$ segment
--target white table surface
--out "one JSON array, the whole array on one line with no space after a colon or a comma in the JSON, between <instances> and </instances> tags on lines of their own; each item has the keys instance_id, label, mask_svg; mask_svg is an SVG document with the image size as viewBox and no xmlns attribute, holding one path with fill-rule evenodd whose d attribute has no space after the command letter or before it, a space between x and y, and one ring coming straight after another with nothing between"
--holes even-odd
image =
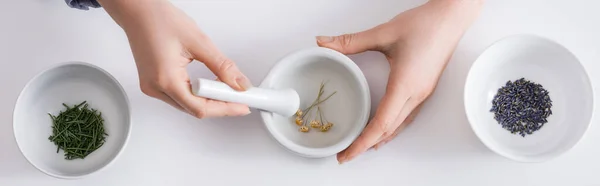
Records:
<instances>
[{"instance_id":1,"label":"white table surface","mask_svg":"<svg viewBox=\"0 0 600 186\"><path fill-rule=\"evenodd\" d=\"M0 5L0 109L0 186L25 185L65 186L74 185L296 185L300 186L335 185L581 185L600 185L600 130L598 117L594 117L591 128L578 146L562 156L545 163L526 164L513 162L491 152L477 138L469 127L463 107L463 87L469 67L486 46L505 36L522 33L538 34L556 40L572 50L587 69L597 91L600 81L600 10L600 1L588 0L488 0L481 16L464 37L442 77L436 91L424 107L415 122L393 141L378 151L370 152L347 164L338 165L333 157L319 160L300 158L288 152L269 137L257 112L245 117L221 119L199 120L179 112L165 104L142 94L138 85L137 73L126 37L121 30L102 9L83 11L68 8L62 0L1 0ZM93 63L107 70L123 85L131 100L134 126L128 146L112 166L97 174L78 180L59 180L39 172L24 159L19 151L12 132L12 110L19 93L29 79L46 67L56 63L73 60ZM314 46L313 35L332 35L363 30L388 20L398 13L424 2L424 0L300 0L296 1L286 0L199 0L173 2L196 20L202 28L228 56L235 60L254 84L258 84L278 58L297 49ZM384 91L388 70L388 66L383 57L375 52L352 56L363 70L371 86L375 110ZM194 65L189 68L193 76L211 77L202 65Z\"/></svg>"}]
</instances>

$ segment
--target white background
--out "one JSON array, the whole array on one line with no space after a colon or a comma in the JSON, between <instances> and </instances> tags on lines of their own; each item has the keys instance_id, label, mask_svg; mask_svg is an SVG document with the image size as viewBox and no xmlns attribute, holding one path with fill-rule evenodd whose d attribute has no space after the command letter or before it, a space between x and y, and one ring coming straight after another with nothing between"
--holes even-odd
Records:
<instances>
[{"instance_id":1,"label":"white background","mask_svg":"<svg viewBox=\"0 0 600 186\"><path fill-rule=\"evenodd\" d=\"M436 91L424 107L417 120L392 142L377 151L368 152L350 163L338 165L333 157L317 160L300 158L288 152L271 139L262 124L257 111L247 117L219 119L197 120L141 93L138 84L137 73L126 38L122 31L102 9L83 11L68 8L62 0L0 0L0 173L0 186L25 185L65 186L76 185L294 185L303 186L334 185L572 185L600 185L600 130L597 116L593 119L591 128L577 147L550 162L532 164L516 163L501 157L488 150L475 136L468 124L463 107L463 87L469 67L479 54L494 41L512 34L531 33L551 38L566 46L579 58L587 69L597 91L600 81L600 45L600 1L588 0L488 0L481 16L464 37L442 77ZM14 140L12 129L12 110L19 93L28 80L43 69L55 63L74 60L89 62L104 68L117 78L129 95L132 104L134 124L130 142L122 155L108 169L80 180L59 180L39 172L22 157ZM277 59L290 52L315 45L313 35L333 35L363 30L384 22L403 11L421 4L424 0L246 0L174 1L175 3L196 20L202 28L227 55L236 61L255 85L259 83ZM373 53L352 56L366 74L371 87L375 109L384 90L389 66L381 55ZM210 76L202 65L193 65L191 71L193 76Z\"/></svg>"}]
</instances>

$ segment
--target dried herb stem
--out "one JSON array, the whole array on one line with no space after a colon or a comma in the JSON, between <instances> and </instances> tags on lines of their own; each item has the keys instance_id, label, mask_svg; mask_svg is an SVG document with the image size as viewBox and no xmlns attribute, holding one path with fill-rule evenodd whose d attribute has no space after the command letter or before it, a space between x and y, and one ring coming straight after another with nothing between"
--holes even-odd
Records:
<instances>
[{"instance_id":1,"label":"dried herb stem","mask_svg":"<svg viewBox=\"0 0 600 186\"><path fill-rule=\"evenodd\" d=\"M65 159L69 160L81 158L81 160L99 148L104 144L106 136L108 136L104 130L104 121L100 112L94 109L89 109L86 100L78 104L71 107L63 103L65 110L59 112L57 116L48 113L52 121L52 135L47 138L57 146L57 154L62 148L65 153Z\"/></svg>"},{"instance_id":2,"label":"dried herb stem","mask_svg":"<svg viewBox=\"0 0 600 186\"><path fill-rule=\"evenodd\" d=\"M324 114L321 108L321 104L328 100L338 92L335 91L327 96L323 99L322 99L325 92L325 82L321 82L317 96L317 97L312 103L312 104L303 110L299 109L296 113L296 124L300 127L299 132L308 132L311 128L315 128L320 129L321 132L325 132L329 130L333 125L333 123L327 122L326 117L324 120ZM315 116L311 120L312 112L316 106ZM306 124L309 123L310 129Z\"/></svg>"},{"instance_id":3,"label":"dried herb stem","mask_svg":"<svg viewBox=\"0 0 600 186\"><path fill-rule=\"evenodd\" d=\"M306 112L304 113L309 112L312 108L313 107L319 102L321 97L324 93L325 82L321 82L319 89L319 91L317 95L317 97L309 107L302 111L304 112Z\"/></svg>"},{"instance_id":4,"label":"dried herb stem","mask_svg":"<svg viewBox=\"0 0 600 186\"><path fill-rule=\"evenodd\" d=\"M314 103L308 107L308 108L304 110L305 113L310 111L313 107L317 106L326 101L338 92L336 91L335 91L324 99Z\"/></svg>"}]
</instances>

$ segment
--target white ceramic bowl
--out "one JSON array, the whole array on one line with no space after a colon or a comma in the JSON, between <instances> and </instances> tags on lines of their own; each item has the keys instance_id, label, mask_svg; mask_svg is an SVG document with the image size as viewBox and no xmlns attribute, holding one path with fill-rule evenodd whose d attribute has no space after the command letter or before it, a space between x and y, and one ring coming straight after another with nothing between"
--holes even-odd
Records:
<instances>
[{"instance_id":1,"label":"white ceramic bowl","mask_svg":"<svg viewBox=\"0 0 600 186\"><path fill-rule=\"evenodd\" d=\"M317 158L332 156L348 147L358 136L368 122L370 107L370 91L364 76L356 64L346 56L336 51L324 48L315 47L292 53L282 59L274 66L261 84L262 88L282 89L289 88L295 89L300 97L301 103L301 108L305 108L315 100L321 82L326 81L325 96L335 91L338 92L323 105L322 109L327 120L334 123L334 127L326 133L318 132L314 129L307 133L299 133L299 128L295 123L294 117L285 117L267 112L262 112L261 115L267 129L278 142L286 148L304 157Z\"/></svg>"},{"instance_id":2,"label":"white ceramic bowl","mask_svg":"<svg viewBox=\"0 0 600 186\"><path fill-rule=\"evenodd\" d=\"M576 145L583 136L590 124L593 111L593 90L588 76L584 68L573 54L559 44L545 38L529 35L517 35L500 40L491 46L476 60L471 68L466 81L464 96L464 101L467 117L475 133L484 144L493 151L507 158L521 162L542 162L561 155ZM491 111L492 101L498 90L509 80L513 81L523 77L540 84L548 91L553 104L552 108L553 114L549 116L548 121L542 128L531 135L523 137L505 130L496 121Z\"/></svg>"},{"instance_id":3,"label":"white ceramic bowl","mask_svg":"<svg viewBox=\"0 0 600 186\"><path fill-rule=\"evenodd\" d=\"M31 164L44 173L59 178L70 179L82 177L98 171L108 166L120 155L128 140L131 129L130 106L125 92L119 83L107 72L96 66L80 62L71 62L58 65L48 69L39 74L29 81L20 94L14 110L13 121L14 134L18 145L22 153ZM56 152L57 147L47 138L52 134L52 122L47 113L57 115L59 111L64 109L62 102L70 105L77 104L85 100L89 102L89 106L100 111L105 121L105 130L108 134L105 144L97 150L89 155L85 159L65 160L63 151Z\"/></svg>"}]
</instances>

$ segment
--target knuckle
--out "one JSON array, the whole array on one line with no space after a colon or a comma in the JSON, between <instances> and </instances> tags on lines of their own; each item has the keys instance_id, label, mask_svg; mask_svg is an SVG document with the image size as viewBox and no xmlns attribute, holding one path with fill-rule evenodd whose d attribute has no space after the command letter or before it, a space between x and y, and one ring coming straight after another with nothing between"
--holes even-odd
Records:
<instances>
[{"instance_id":1,"label":"knuckle","mask_svg":"<svg viewBox=\"0 0 600 186\"><path fill-rule=\"evenodd\" d=\"M389 132L389 130L384 130L384 131L381 136L383 137L381 138L385 138L384 139L392 135L392 132Z\"/></svg>"},{"instance_id":2,"label":"knuckle","mask_svg":"<svg viewBox=\"0 0 600 186\"><path fill-rule=\"evenodd\" d=\"M197 118L201 119L206 117L206 111L203 107L202 109L197 109L197 110L193 112L193 115Z\"/></svg>"},{"instance_id":3,"label":"knuckle","mask_svg":"<svg viewBox=\"0 0 600 186\"><path fill-rule=\"evenodd\" d=\"M163 73L159 73L155 79L154 78L153 82L157 88L164 91L168 89L169 89L170 85L171 85L171 81L168 75L167 75Z\"/></svg>"},{"instance_id":4,"label":"knuckle","mask_svg":"<svg viewBox=\"0 0 600 186\"><path fill-rule=\"evenodd\" d=\"M180 53L180 55L191 62L193 60L194 60L195 57L199 57L198 56L194 56L192 52L188 50L182 50Z\"/></svg>"},{"instance_id":5,"label":"knuckle","mask_svg":"<svg viewBox=\"0 0 600 186\"><path fill-rule=\"evenodd\" d=\"M192 109L193 110L192 113L196 118L202 119L208 117L208 109L205 105L207 104L202 104L197 107Z\"/></svg>"},{"instance_id":6,"label":"knuckle","mask_svg":"<svg viewBox=\"0 0 600 186\"><path fill-rule=\"evenodd\" d=\"M148 96L153 97L157 97L158 93L155 86L152 84L147 82L143 82L141 83L140 84L140 89L142 93Z\"/></svg>"},{"instance_id":7,"label":"knuckle","mask_svg":"<svg viewBox=\"0 0 600 186\"><path fill-rule=\"evenodd\" d=\"M382 136L388 136L390 134L389 129L389 125L390 127L393 121L388 119L377 119L377 121L375 123L375 128L378 133L382 134Z\"/></svg>"},{"instance_id":8,"label":"knuckle","mask_svg":"<svg viewBox=\"0 0 600 186\"><path fill-rule=\"evenodd\" d=\"M415 94L414 95L414 99L420 103L421 102L425 101L433 92L435 88L435 86L424 86L421 91L419 91Z\"/></svg>"},{"instance_id":9,"label":"knuckle","mask_svg":"<svg viewBox=\"0 0 600 186\"><path fill-rule=\"evenodd\" d=\"M431 84L425 87L424 90L424 91L427 96L431 95L434 91L436 87L437 83L435 84Z\"/></svg>"},{"instance_id":10,"label":"knuckle","mask_svg":"<svg viewBox=\"0 0 600 186\"><path fill-rule=\"evenodd\" d=\"M159 96L157 95L162 92L167 92L167 91L171 85L171 81L170 78L162 73L157 73L156 76L149 78L141 78L140 81L140 88L142 92L146 95L153 97Z\"/></svg>"},{"instance_id":11,"label":"knuckle","mask_svg":"<svg viewBox=\"0 0 600 186\"><path fill-rule=\"evenodd\" d=\"M410 87L406 86L405 87L405 83L389 83L386 85L386 89L387 91L402 90L409 90L408 88Z\"/></svg>"},{"instance_id":12,"label":"knuckle","mask_svg":"<svg viewBox=\"0 0 600 186\"><path fill-rule=\"evenodd\" d=\"M364 143L362 145L361 143L358 147L358 149L368 149L372 147L373 145L368 144Z\"/></svg>"},{"instance_id":13,"label":"knuckle","mask_svg":"<svg viewBox=\"0 0 600 186\"><path fill-rule=\"evenodd\" d=\"M235 66L234 62L228 59L224 59L220 60L218 67L219 71L223 73L228 71L234 68Z\"/></svg>"},{"instance_id":14,"label":"knuckle","mask_svg":"<svg viewBox=\"0 0 600 186\"><path fill-rule=\"evenodd\" d=\"M342 48L342 49L346 49L350 47L351 46L355 36L354 34L346 34L341 36L340 44Z\"/></svg>"},{"instance_id":15,"label":"knuckle","mask_svg":"<svg viewBox=\"0 0 600 186\"><path fill-rule=\"evenodd\" d=\"M414 117L412 114L408 116L405 120L402 125L404 125L412 123L414 121Z\"/></svg>"},{"instance_id":16,"label":"knuckle","mask_svg":"<svg viewBox=\"0 0 600 186\"><path fill-rule=\"evenodd\" d=\"M210 41L210 38L204 33L200 30L198 29L194 29L193 32L192 31L194 37L192 38L195 38L197 42L195 43L204 43L206 41ZM193 21L191 22L195 25L197 25L195 21Z\"/></svg>"},{"instance_id":17,"label":"knuckle","mask_svg":"<svg viewBox=\"0 0 600 186\"><path fill-rule=\"evenodd\" d=\"M144 83L140 84L140 86L141 92L148 96L153 96L154 94L154 89L150 87L147 83Z\"/></svg>"}]
</instances>

